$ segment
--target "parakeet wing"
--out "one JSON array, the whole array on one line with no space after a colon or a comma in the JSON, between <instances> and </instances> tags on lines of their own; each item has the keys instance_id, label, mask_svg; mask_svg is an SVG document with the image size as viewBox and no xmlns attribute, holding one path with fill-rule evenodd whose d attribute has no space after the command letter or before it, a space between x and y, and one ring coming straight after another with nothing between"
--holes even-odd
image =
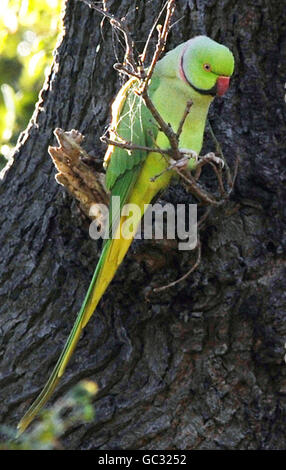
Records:
<instances>
[{"instance_id":1,"label":"parakeet wing","mask_svg":"<svg viewBox=\"0 0 286 470\"><path fill-rule=\"evenodd\" d=\"M122 89L113 105L112 112L111 133L111 139L130 142L134 145L153 147L158 133L158 126L155 122L150 112L146 107L141 97L135 93L138 83L138 79L130 79ZM120 218L120 213L123 206L128 200L128 197L132 190L148 153L146 151L136 150L129 151L115 146L110 146L106 154L105 161L105 166L107 167L106 178L106 186L111 192L111 196L120 196L120 205L113 205L111 197L110 210L110 223L109 230L111 230L111 220L114 228L116 227ZM159 85L160 79L154 78L149 88L150 98Z\"/></svg>"}]
</instances>

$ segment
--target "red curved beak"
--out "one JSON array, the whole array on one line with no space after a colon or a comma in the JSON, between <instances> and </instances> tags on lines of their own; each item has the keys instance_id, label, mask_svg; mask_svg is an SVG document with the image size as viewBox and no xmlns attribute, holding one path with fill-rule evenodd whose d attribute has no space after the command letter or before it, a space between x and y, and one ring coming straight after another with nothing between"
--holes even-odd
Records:
<instances>
[{"instance_id":1,"label":"red curved beak","mask_svg":"<svg viewBox=\"0 0 286 470\"><path fill-rule=\"evenodd\" d=\"M229 87L230 81L230 77L224 76L219 76L217 80L217 94L218 96L222 96L225 94Z\"/></svg>"}]
</instances>

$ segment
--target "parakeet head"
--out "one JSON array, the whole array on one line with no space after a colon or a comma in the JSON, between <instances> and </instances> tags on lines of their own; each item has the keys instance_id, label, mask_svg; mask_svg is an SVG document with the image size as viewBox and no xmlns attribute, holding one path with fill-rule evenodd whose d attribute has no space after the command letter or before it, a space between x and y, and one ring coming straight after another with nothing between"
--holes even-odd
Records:
<instances>
[{"instance_id":1,"label":"parakeet head","mask_svg":"<svg viewBox=\"0 0 286 470\"><path fill-rule=\"evenodd\" d=\"M204 95L223 96L229 87L230 78L234 70L234 58L232 53L228 48L205 36L198 36L186 42L182 50L179 66L179 74L181 79L193 88L197 92Z\"/></svg>"}]
</instances>

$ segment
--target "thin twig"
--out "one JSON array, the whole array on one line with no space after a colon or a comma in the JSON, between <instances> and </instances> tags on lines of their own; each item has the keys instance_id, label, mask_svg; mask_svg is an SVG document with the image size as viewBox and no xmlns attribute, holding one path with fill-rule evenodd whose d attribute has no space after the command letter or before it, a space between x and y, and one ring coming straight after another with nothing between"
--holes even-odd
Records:
<instances>
[{"instance_id":1,"label":"thin twig","mask_svg":"<svg viewBox=\"0 0 286 470\"><path fill-rule=\"evenodd\" d=\"M211 206L208 206L206 209L205 213L202 216L198 222L197 226L199 231L201 230L203 225L207 219L211 211Z\"/></svg>"},{"instance_id":2,"label":"thin twig","mask_svg":"<svg viewBox=\"0 0 286 470\"><path fill-rule=\"evenodd\" d=\"M191 108L193 104L192 100L189 100L186 105L186 107L184 113L180 122L178 128L176 135L178 141L183 129L184 124L188 115L189 115Z\"/></svg>"},{"instance_id":3,"label":"thin twig","mask_svg":"<svg viewBox=\"0 0 286 470\"><path fill-rule=\"evenodd\" d=\"M167 2L166 2L156 19L150 31L146 42L142 53L140 56L140 60L142 65L144 64L146 57L149 44L154 31L159 20L167 5Z\"/></svg>"},{"instance_id":4,"label":"thin twig","mask_svg":"<svg viewBox=\"0 0 286 470\"><path fill-rule=\"evenodd\" d=\"M134 57L133 51L134 47L134 43L130 36L128 31L124 24L116 18L117 19L113 18L115 19L110 20L110 24L120 30L123 34L125 40L126 46L126 50L124 58L124 63L129 64L134 72L136 69L136 63Z\"/></svg>"},{"instance_id":5,"label":"thin twig","mask_svg":"<svg viewBox=\"0 0 286 470\"><path fill-rule=\"evenodd\" d=\"M170 288L180 283L190 276L190 274L196 270L199 265L201 261L201 244L199 238L196 246L198 254L197 255L197 259L194 265L189 269L187 273L186 273L180 278L164 286L158 287L153 289L153 292L158 293Z\"/></svg>"},{"instance_id":6,"label":"thin twig","mask_svg":"<svg viewBox=\"0 0 286 470\"><path fill-rule=\"evenodd\" d=\"M160 149L159 147L153 148L146 146L141 146L128 141L121 141L123 142L112 140L110 139L105 136L101 136L100 139L103 143L105 143L109 145L113 145L123 149L130 150L130 151L137 150L141 151L159 153L159 154L172 156L173 154L172 150L170 149Z\"/></svg>"},{"instance_id":7,"label":"thin twig","mask_svg":"<svg viewBox=\"0 0 286 470\"><path fill-rule=\"evenodd\" d=\"M221 157L225 162L225 160L224 155L220 144L218 140L215 135L209 120L207 120L211 136L215 144L216 150L216 151Z\"/></svg>"},{"instance_id":8,"label":"thin twig","mask_svg":"<svg viewBox=\"0 0 286 470\"><path fill-rule=\"evenodd\" d=\"M123 64L119 63L115 63L113 66L113 68L117 71L121 73L123 73L129 76L129 77L131 76L136 78L139 80L143 79L142 78L142 75L134 72L128 68L126 68Z\"/></svg>"},{"instance_id":9,"label":"thin twig","mask_svg":"<svg viewBox=\"0 0 286 470\"><path fill-rule=\"evenodd\" d=\"M177 135L173 130L170 124L166 123L158 111L155 107L148 93L148 86L159 58L165 47L170 27L170 22L175 9L175 0L168 0L167 6L167 10L165 19L163 27L159 31L159 35L155 51L147 74L137 92L137 94L141 96L146 106L149 110L156 121L159 125L161 130L166 135L169 140L171 148L173 151L172 159L178 160L182 157L178 148L178 139ZM183 116L185 122L186 117Z\"/></svg>"},{"instance_id":10,"label":"thin twig","mask_svg":"<svg viewBox=\"0 0 286 470\"><path fill-rule=\"evenodd\" d=\"M225 198L227 197L227 193L226 192L223 184L221 170L218 170L216 166L213 162L209 162L209 163L213 170L216 175L217 178L220 191L222 197Z\"/></svg>"},{"instance_id":11,"label":"thin twig","mask_svg":"<svg viewBox=\"0 0 286 470\"><path fill-rule=\"evenodd\" d=\"M153 74L154 69L157 63L159 58L165 47L168 35L170 24L171 19L175 9L175 0L168 0L167 6L167 10L165 19L163 27L159 29L159 35L158 40L154 54L146 77L143 83L141 93L143 95L148 86L150 80Z\"/></svg>"},{"instance_id":12,"label":"thin twig","mask_svg":"<svg viewBox=\"0 0 286 470\"><path fill-rule=\"evenodd\" d=\"M229 187L229 191L227 193L228 196L230 196L234 186L238 171L238 170L240 159L238 155L235 162L234 172L232 176L231 173L228 163L227 163L223 153L222 148L220 144L215 135L211 125L209 121L208 120L209 131L210 129L211 136L215 144L216 150L216 151L221 157L225 164L226 173L227 177L227 182Z\"/></svg>"},{"instance_id":13,"label":"thin twig","mask_svg":"<svg viewBox=\"0 0 286 470\"><path fill-rule=\"evenodd\" d=\"M240 162L240 157L237 155L235 163L234 172L233 177L232 175L232 180L228 194L229 196L233 190L234 185L237 177L239 164Z\"/></svg>"},{"instance_id":14,"label":"thin twig","mask_svg":"<svg viewBox=\"0 0 286 470\"><path fill-rule=\"evenodd\" d=\"M180 159L182 160L178 160L173 163L172 163L162 171L159 173L153 176L150 180L152 182L156 181L157 179L165 173L167 172L175 169L178 168L186 167L187 164L189 160L190 159L184 156ZM172 153L172 149L170 152ZM184 155L183 153L182 155Z\"/></svg>"},{"instance_id":15,"label":"thin twig","mask_svg":"<svg viewBox=\"0 0 286 470\"><path fill-rule=\"evenodd\" d=\"M217 206L221 204L221 202L214 199L204 190L198 186L195 180L191 174L187 176L181 171L177 168L175 168L175 170L179 175L188 185L191 189L192 194L198 198L200 200L208 204L215 205Z\"/></svg>"},{"instance_id":16,"label":"thin twig","mask_svg":"<svg viewBox=\"0 0 286 470\"><path fill-rule=\"evenodd\" d=\"M133 51L134 49L134 43L128 30L128 29L122 20L120 20L106 10L98 7L90 0L81 0L85 3L91 8L95 10L101 14L105 17L109 19L111 26L113 26L122 32L123 34L126 46L124 61L126 64L130 65L134 73L136 72L136 64Z\"/></svg>"},{"instance_id":17,"label":"thin twig","mask_svg":"<svg viewBox=\"0 0 286 470\"><path fill-rule=\"evenodd\" d=\"M215 144L216 151L220 156L224 162L225 164L226 173L227 177L227 182L230 187L232 184L232 179L230 169L226 160L223 153L222 148L218 140L215 135L209 120L208 119L208 124L211 136Z\"/></svg>"},{"instance_id":18,"label":"thin twig","mask_svg":"<svg viewBox=\"0 0 286 470\"><path fill-rule=\"evenodd\" d=\"M148 94L147 89L145 89L142 94L142 97L144 101L146 106L149 110L159 125L162 132L164 132L167 137L168 137L171 147L173 151L173 155L172 156L174 160L179 160L181 157L178 147L177 136L175 132L173 130L170 124L167 124L162 117L155 107L151 99Z\"/></svg>"}]
</instances>

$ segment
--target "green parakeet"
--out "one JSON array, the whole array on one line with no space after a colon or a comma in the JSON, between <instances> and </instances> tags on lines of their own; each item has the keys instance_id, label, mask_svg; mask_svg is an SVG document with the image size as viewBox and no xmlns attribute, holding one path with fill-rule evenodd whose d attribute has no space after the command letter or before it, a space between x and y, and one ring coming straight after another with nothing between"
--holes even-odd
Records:
<instances>
[{"instance_id":1,"label":"green parakeet","mask_svg":"<svg viewBox=\"0 0 286 470\"><path fill-rule=\"evenodd\" d=\"M120 208L110 207L113 223L116 227L116 237L105 241L104 246L89 288L74 325L58 361L49 379L41 393L18 424L19 431L23 432L51 395L64 371L80 337L81 332L89 320L106 289L113 278L129 247L137 228L135 220L133 236L123 237L121 231L127 216L121 214L122 207L128 203L136 204L141 208L137 223L139 223L144 211L144 205L149 204L156 195L170 183L172 172L163 170L169 165L168 158L157 153L135 150L131 152L118 147L109 146L105 155L106 177L106 185L112 196L120 196ZM182 44L166 54L156 65L148 90L150 98L164 120L172 126L173 130L177 131L188 101L192 100L193 104L185 121L179 141L179 148L194 150L197 154L201 150L206 119L209 107L215 96L221 96L227 91L234 68L234 58L229 49L205 36L198 36ZM120 90L112 106L111 138L115 136L138 145L151 147L158 146L162 149L170 148L169 141L163 132L159 130L150 112L144 104L143 99L134 92L139 81L132 77ZM190 159L189 167L194 168L194 161ZM162 174L153 181L151 177Z\"/></svg>"}]
</instances>

